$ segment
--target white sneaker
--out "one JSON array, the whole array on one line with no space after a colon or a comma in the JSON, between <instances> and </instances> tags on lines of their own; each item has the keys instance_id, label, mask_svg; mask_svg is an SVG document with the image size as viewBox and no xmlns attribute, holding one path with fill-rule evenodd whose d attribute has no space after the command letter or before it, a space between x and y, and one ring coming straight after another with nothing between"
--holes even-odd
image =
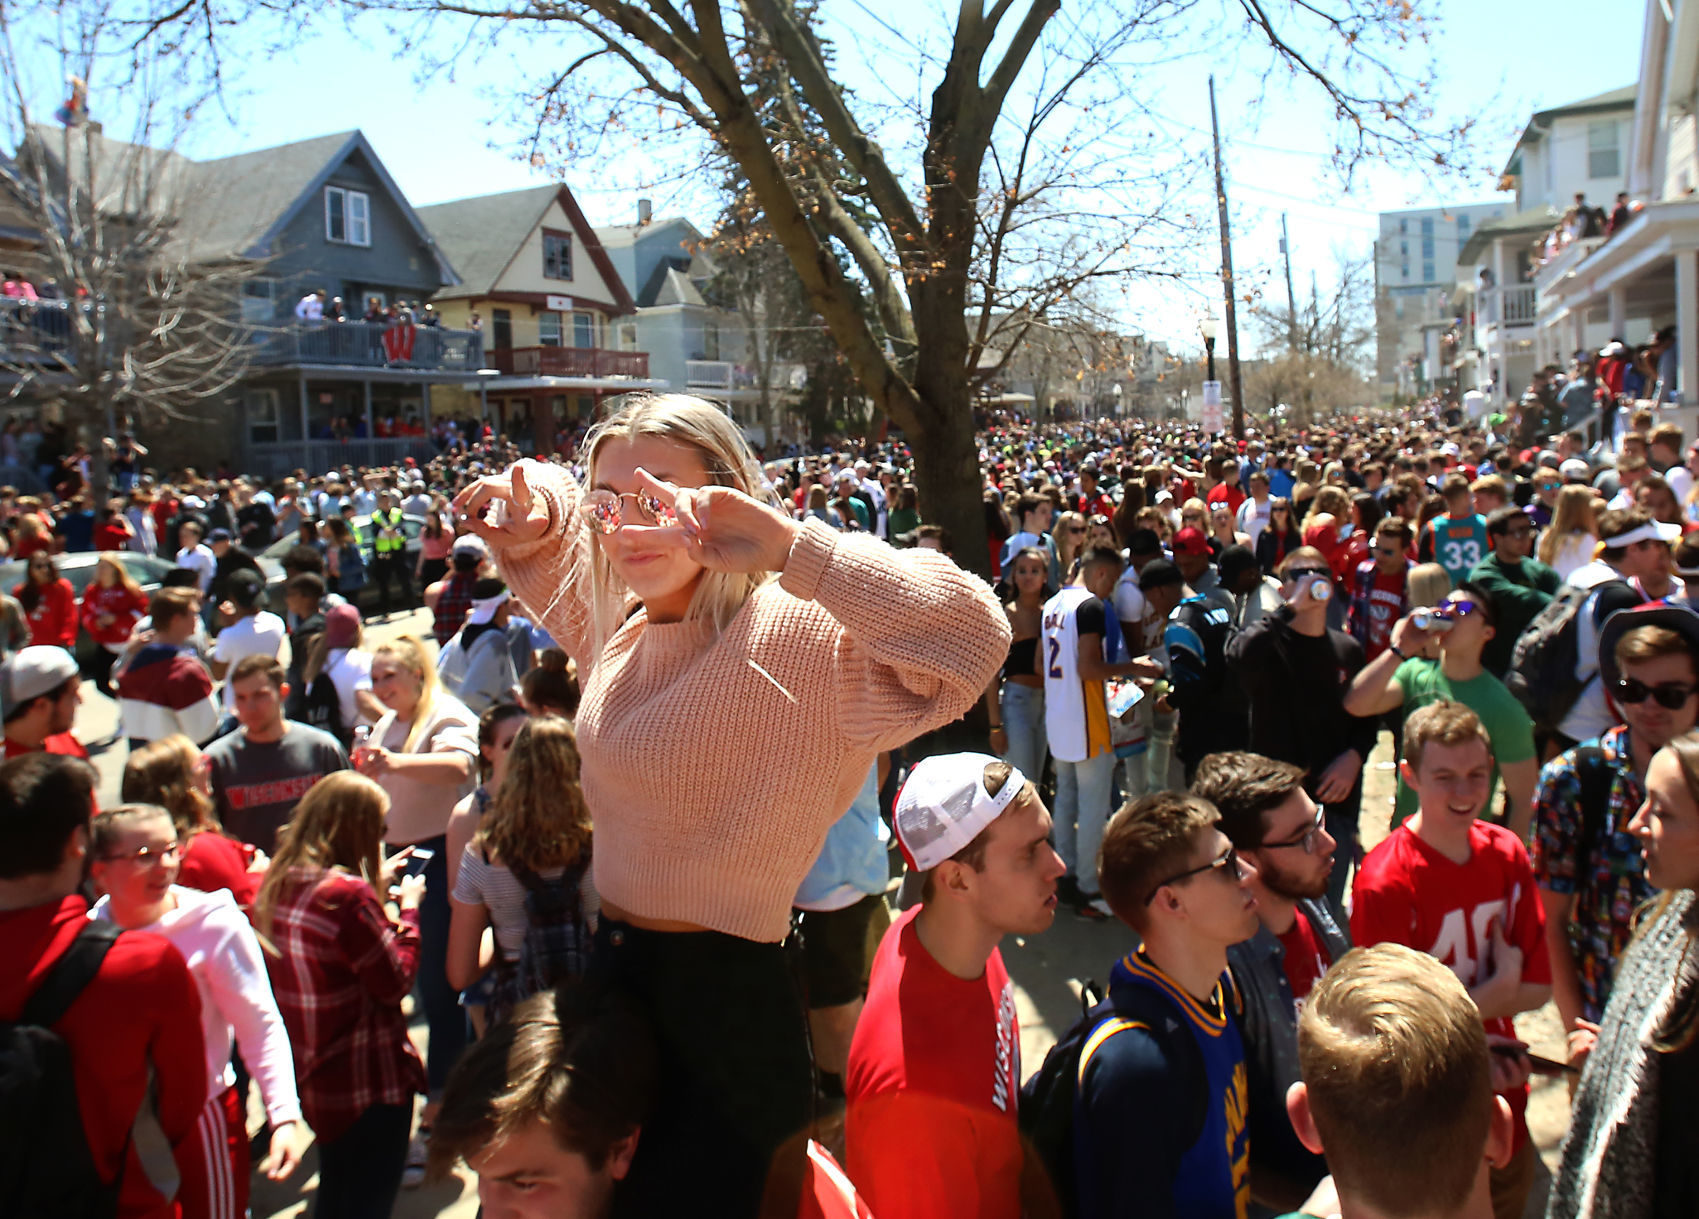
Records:
<instances>
[{"instance_id":1,"label":"white sneaker","mask_svg":"<svg viewBox=\"0 0 1699 1219\"><path fill-rule=\"evenodd\" d=\"M1104 898L1099 897L1092 900L1089 904L1092 908L1107 918L1114 918L1114 913L1112 909Z\"/></svg>"},{"instance_id":2,"label":"white sneaker","mask_svg":"<svg viewBox=\"0 0 1699 1219\"><path fill-rule=\"evenodd\" d=\"M425 1135L421 1132L410 1140L401 1184L405 1188L417 1188L424 1182L426 1168L427 1150Z\"/></svg>"}]
</instances>

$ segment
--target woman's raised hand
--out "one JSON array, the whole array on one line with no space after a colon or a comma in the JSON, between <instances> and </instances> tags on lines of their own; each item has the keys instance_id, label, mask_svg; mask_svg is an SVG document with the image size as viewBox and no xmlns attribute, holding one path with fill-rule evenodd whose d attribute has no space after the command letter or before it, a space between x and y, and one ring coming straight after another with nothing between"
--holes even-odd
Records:
<instances>
[{"instance_id":1,"label":"woman's raised hand","mask_svg":"<svg viewBox=\"0 0 1699 1219\"><path fill-rule=\"evenodd\" d=\"M635 472L642 486L673 511L679 523L674 527L654 529L654 534L675 537L693 561L710 570L741 573L782 571L792 545L802 525L776 509L734 488L718 486L682 488L656 478L640 467Z\"/></svg>"},{"instance_id":2,"label":"woman's raised hand","mask_svg":"<svg viewBox=\"0 0 1699 1219\"><path fill-rule=\"evenodd\" d=\"M456 495L453 507L468 530L496 545L511 545L534 541L542 537L549 526L548 505L533 493L526 479L524 462L516 462L507 472L479 479ZM494 520L486 519L485 509L495 505Z\"/></svg>"}]
</instances>

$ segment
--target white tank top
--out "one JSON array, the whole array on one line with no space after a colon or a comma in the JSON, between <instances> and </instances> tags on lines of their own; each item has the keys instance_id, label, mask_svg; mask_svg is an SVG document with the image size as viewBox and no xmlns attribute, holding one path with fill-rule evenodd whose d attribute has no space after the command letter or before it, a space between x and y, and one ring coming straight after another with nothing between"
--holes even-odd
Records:
<instances>
[{"instance_id":1,"label":"white tank top","mask_svg":"<svg viewBox=\"0 0 1699 1219\"><path fill-rule=\"evenodd\" d=\"M1089 761L1111 747L1105 685L1101 680L1086 681L1079 675L1079 607L1096 598L1085 588L1065 588L1044 605L1040 640L1042 669L1044 674L1046 727L1050 750L1057 759L1072 762Z\"/></svg>"}]
</instances>

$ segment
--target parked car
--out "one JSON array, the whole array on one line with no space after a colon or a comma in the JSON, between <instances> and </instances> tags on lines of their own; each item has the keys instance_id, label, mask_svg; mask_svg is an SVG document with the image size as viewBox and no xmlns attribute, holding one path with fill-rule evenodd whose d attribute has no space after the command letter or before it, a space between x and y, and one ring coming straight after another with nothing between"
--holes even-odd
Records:
<instances>
[{"instance_id":1,"label":"parked car","mask_svg":"<svg viewBox=\"0 0 1699 1219\"><path fill-rule=\"evenodd\" d=\"M111 552L149 596L161 586L164 575L175 567L173 563L164 559L129 551ZM93 580L96 566L101 552L66 552L52 556L61 575L69 581L76 595L79 606L85 590ZM9 595L26 579L27 563L20 560L11 560L0 563L0 590ZM87 669L98 646L80 626L75 653L80 665Z\"/></svg>"},{"instance_id":2,"label":"parked car","mask_svg":"<svg viewBox=\"0 0 1699 1219\"><path fill-rule=\"evenodd\" d=\"M293 531L288 537L281 538L260 552L257 559L266 578L266 586L271 609L278 614L283 614L283 586L287 578L281 566L284 555L299 544ZM360 550L367 567L368 579L356 598L356 604L363 614L373 612L378 604L378 590L370 571L374 556L372 521L369 515L360 515L351 519L359 539ZM401 524L405 542L403 553L405 577L411 582L419 560L421 535L425 522L424 517L404 513Z\"/></svg>"}]
</instances>

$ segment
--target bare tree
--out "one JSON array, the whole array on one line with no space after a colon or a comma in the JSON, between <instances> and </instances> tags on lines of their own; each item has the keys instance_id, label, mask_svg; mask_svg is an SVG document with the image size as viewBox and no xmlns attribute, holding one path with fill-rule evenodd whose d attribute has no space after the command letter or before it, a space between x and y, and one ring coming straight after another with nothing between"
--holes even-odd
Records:
<instances>
[{"instance_id":1,"label":"bare tree","mask_svg":"<svg viewBox=\"0 0 1699 1219\"><path fill-rule=\"evenodd\" d=\"M0 382L9 398L57 408L70 437L90 446L96 486L105 485L104 437L111 438L125 422L205 418L204 406L224 396L248 371L252 343L241 316L242 285L264 267L250 260L197 258L188 213L193 185L190 163L172 151L196 108L184 99L195 86L193 58L145 27L146 10L123 12L98 0L0 13L0 85L4 90L3 121L16 158L0 158L0 207L36 240L22 268L41 288L39 302L8 301L0 323ZM110 139L90 114L90 95L129 117L126 141ZM73 83L53 125L37 121L54 84L48 63Z\"/></svg>"}]
</instances>

